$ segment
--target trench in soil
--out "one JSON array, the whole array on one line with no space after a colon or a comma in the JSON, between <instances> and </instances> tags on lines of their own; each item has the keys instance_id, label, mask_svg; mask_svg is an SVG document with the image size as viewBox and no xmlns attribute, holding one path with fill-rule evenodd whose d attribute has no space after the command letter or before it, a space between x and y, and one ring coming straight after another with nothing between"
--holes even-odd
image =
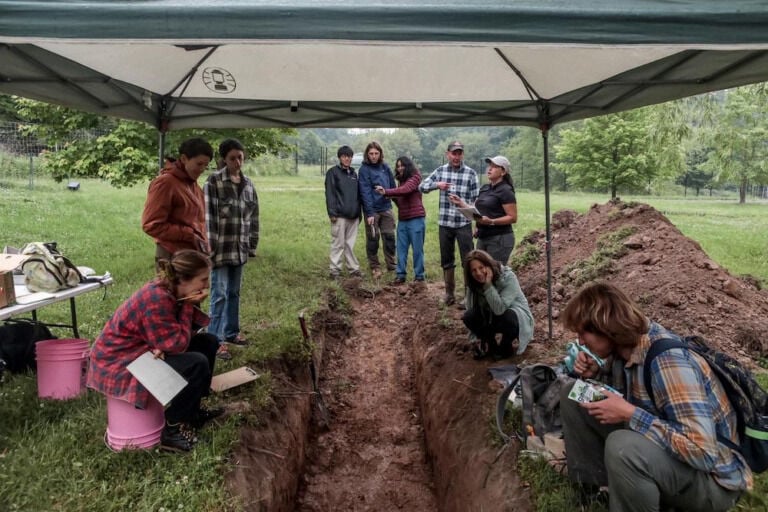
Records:
<instances>
[{"instance_id":1,"label":"trench in soil","mask_svg":"<svg viewBox=\"0 0 768 512\"><path fill-rule=\"evenodd\" d=\"M413 359L413 326L416 320L404 301L399 304L392 303L388 294L359 289L359 294L352 296L352 328L347 336L341 339L325 338L320 389L330 415L327 429L316 428L310 446L306 468L300 484L295 511L312 512L338 510L393 510L430 512L438 510L432 482L431 466L426 453L424 433L415 382L415 365ZM315 404L315 420L322 416L322 409Z\"/></svg>"},{"instance_id":2,"label":"trench in soil","mask_svg":"<svg viewBox=\"0 0 768 512\"><path fill-rule=\"evenodd\" d=\"M324 403L330 413L327 429L319 428L315 420L307 451L307 459L298 487L295 512L343 510L402 511L530 510L529 497L515 470L516 446L503 447L495 441L490 425L497 389L488 386L487 363L475 362L465 350L466 332L461 321L461 310L439 306L439 299L443 292L441 284L371 287L354 280L343 283L350 304L343 314L319 314L315 319L315 328L322 326L322 376L319 383ZM314 405L314 419L323 419L322 409Z\"/></svg>"},{"instance_id":3,"label":"trench in soil","mask_svg":"<svg viewBox=\"0 0 768 512\"><path fill-rule=\"evenodd\" d=\"M461 322L461 310L439 306L442 287L437 284L374 287L355 278L342 283L348 304L341 308L331 296L328 308L315 314L311 322L319 372L319 387L328 415L327 428L321 428L323 416L311 394L291 391L312 389L308 370L287 365L272 371L284 392L260 428L244 428L233 458L234 468L226 478L232 492L241 498L247 511L325 512L330 511L527 511L531 509L527 487L520 481L515 469L518 446L502 446L494 437L491 425L498 389L489 387L488 363L475 361L464 349L467 333Z\"/></svg>"}]
</instances>

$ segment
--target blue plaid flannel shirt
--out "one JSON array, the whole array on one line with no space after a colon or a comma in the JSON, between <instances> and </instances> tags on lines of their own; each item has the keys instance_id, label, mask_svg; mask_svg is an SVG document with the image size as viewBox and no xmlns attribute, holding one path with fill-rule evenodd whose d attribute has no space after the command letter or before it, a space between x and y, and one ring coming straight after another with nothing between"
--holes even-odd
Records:
<instances>
[{"instance_id":1,"label":"blue plaid flannel shirt","mask_svg":"<svg viewBox=\"0 0 768 512\"><path fill-rule=\"evenodd\" d=\"M454 193L469 204L474 204L478 195L479 186L476 171L463 164L458 168L454 168L449 164L445 164L439 167L419 185L419 190L423 193L427 193L437 189L437 182L446 182L451 184L449 191L440 191L438 225L451 228L459 228L471 223L468 219L461 214L448 199L448 193Z\"/></svg>"}]
</instances>

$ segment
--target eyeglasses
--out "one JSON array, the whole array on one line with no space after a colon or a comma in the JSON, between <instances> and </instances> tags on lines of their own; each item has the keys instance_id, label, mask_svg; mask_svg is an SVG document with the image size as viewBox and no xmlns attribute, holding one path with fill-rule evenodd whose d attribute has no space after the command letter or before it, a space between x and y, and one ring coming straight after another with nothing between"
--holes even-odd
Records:
<instances>
[{"instance_id":1,"label":"eyeglasses","mask_svg":"<svg viewBox=\"0 0 768 512\"><path fill-rule=\"evenodd\" d=\"M456 155L456 154L460 155L463 154L463 150L461 149L456 149L452 151L449 153Z\"/></svg>"}]
</instances>

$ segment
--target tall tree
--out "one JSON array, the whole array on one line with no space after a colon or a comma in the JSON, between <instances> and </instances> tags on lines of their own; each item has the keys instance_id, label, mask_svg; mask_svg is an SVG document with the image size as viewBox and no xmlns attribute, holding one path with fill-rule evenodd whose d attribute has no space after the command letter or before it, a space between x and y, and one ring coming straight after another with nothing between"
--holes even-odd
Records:
<instances>
[{"instance_id":1,"label":"tall tree","mask_svg":"<svg viewBox=\"0 0 768 512\"><path fill-rule=\"evenodd\" d=\"M752 184L768 184L768 168L765 163L768 159L768 96L768 85L763 83L741 87L728 92L725 101L721 106L719 121L711 129L709 140L714 150L710 152L706 167L713 172L718 182L731 181L737 184L739 192L739 203L745 203L748 186Z\"/></svg>"},{"instance_id":2,"label":"tall tree","mask_svg":"<svg viewBox=\"0 0 768 512\"><path fill-rule=\"evenodd\" d=\"M315 131L307 129L300 129L297 136L289 139L292 143L296 144L299 161L304 164L316 164L320 162L324 144Z\"/></svg>"},{"instance_id":3,"label":"tall tree","mask_svg":"<svg viewBox=\"0 0 768 512\"><path fill-rule=\"evenodd\" d=\"M554 147L558 161L552 165L561 170L568 176L569 182L579 188L610 192L611 198L615 198L619 190L632 191L640 189L649 183L656 175L658 167L653 156L649 151L650 143L648 132L647 114L639 110L635 110L589 119L583 122L579 128L561 130L562 141Z\"/></svg>"}]
</instances>

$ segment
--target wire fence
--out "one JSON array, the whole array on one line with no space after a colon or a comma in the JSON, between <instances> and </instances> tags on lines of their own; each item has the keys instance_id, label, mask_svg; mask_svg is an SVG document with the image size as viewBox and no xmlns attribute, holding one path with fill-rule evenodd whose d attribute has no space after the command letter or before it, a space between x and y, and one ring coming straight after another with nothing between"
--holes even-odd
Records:
<instances>
[{"instance_id":1,"label":"wire fence","mask_svg":"<svg viewBox=\"0 0 768 512\"><path fill-rule=\"evenodd\" d=\"M49 144L44 140L30 134L30 124L7 121L0 121L0 181L28 181L30 188L34 186L35 179L41 176L40 167L41 155L45 152L53 152L59 150L59 145ZM80 130L72 130L64 143L77 140L90 140L104 134L104 130Z\"/></svg>"}]
</instances>

